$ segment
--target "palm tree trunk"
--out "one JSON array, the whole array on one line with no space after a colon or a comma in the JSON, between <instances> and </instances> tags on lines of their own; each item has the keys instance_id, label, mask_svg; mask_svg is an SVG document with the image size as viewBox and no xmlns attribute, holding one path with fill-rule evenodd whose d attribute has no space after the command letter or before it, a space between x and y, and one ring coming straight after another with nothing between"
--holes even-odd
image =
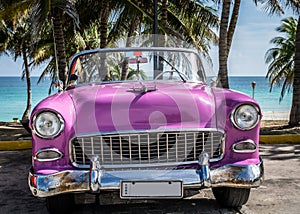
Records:
<instances>
[{"instance_id":1,"label":"palm tree trunk","mask_svg":"<svg viewBox=\"0 0 300 214\"><path fill-rule=\"evenodd\" d=\"M231 0L224 0L223 3L222 10L220 27L219 36L219 64L218 83L218 87L229 88L228 77L227 62L228 58L227 35L227 31L229 19L230 8Z\"/></svg>"},{"instance_id":2,"label":"palm tree trunk","mask_svg":"<svg viewBox=\"0 0 300 214\"><path fill-rule=\"evenodd\" d=\"M227 39L227 54L228 56L231 48L232 41L236 26L239 14L240 4L240 0L235 0L230 22L228 30Z\"/></svg>"},{"instance_id":3,"label":"palm tree trunk","mask_svg":"<svg viewBox=\"0 0 300 214\"><path fill-rule=\"evenodd\" d=\"M27 103L26 108L24 112L22 117L22 121L28 121L31 110L32 93L31 88L31 83L30 76L29 67L26 54L26 50L24 48L22 51L23 60L25 69L25 74L27 86Z\"/></svg>"},{"instance_id":4,"label":"palm tree trunk","mask_svg":"<svg viewBox=\"0 0 300 214\"><path fill-rule=\"evenodd\" d=\"M139 22L138 23L139 14L135 14L131 22L129 27L127 36L126 47L130 47L131 45L131 38L134 34L134 31L137 29ZM128 63L128 59L125 59L122 64L122 67L121 80L125 80L127 78L128 68L129 68ZM137 6L140 7L141 7L142 3L140 0L137 2Z\"/></svg>"},{"instance_id":5,"label":"palm tree trunk","mask_svg":"<svg viewBox=\"0 0 300 214\"><path fill-rule=\"evenodd\" d=\"M102 12L100 20L100 48L105 48L107 45L107 34L108 24L109 6L109 2L107 1L102 1Z\"/></svg>"},{"instance_id":6,"label":"palm tree trunk","mask_svg":"<svg viewBox=\"0 0 300 214\"><path fill-rule=\"evenodd\" d=\"M161 23L163 26L167 26L168 10L168 0L162 0L161 3L161 20L160 18ZM162 57L159 57L159 59L158 70L162 72L163 70L163 62ZM157 42L160 44L158 45L164 47L166 46L166 42L165 37L163 38ZM160 56L164 54L162 53L160 53ZM162 32L164 31L160 31ZM164 33L160 33L162 34Z\"/></svg>"},{"instance_id":7,"label":"palm tree trunk","mask_svg":"<svg viewBox=\"0 0 300 214\"><path fill-rule=\"evenodd\" d=\"M59 78L63 83L63 88L65 88L66 84L66 74L67 64L65 47L65 43L63 29L62 20L61 22L62 13L60 10L55 8L53 14L53 22L54 38L56 46L57 53L58 67Z\"/></svg>"},{"instance_id":8,"label":"palm tree trunk","mask_svg":"<svg viewBox=\"0 0 300 214\"><path fill-rule=\"evenodd\" d=\"M300 15L298 18L298 22L296 35L295 54L294 76L293 87L293 95L292 106L290 114L289 125L292 126L298 125L300 122Z\"/></svg>"},{"instance_id":9,"label":"palm tree trunk","mask_svg":"<svg viewBox=\"0 0 300 214\"><path fill-rule=\"evenodd\" d=\"M168 0L162 0L161 5L162 3L161 10L162 11L161 18L161 23L163 26L167 26L167 21L168 5Z\"/></svg>"},{"instance_id":10,"label":"palm tree trunk","mask_svg":"<svg viewBox=\"0 0 300 214\"><path fill-rule=\"evenodd\" d=\"M126 47L130 47L131 45L131 37L133 36L134 32L134 31L136 28L138 24L138 16L139 15L135 14L131 22L129 27L127 36ZM129 68L128 63L128 59L124 59L123 64L122 62L122 67L121 80L125 80L127 77L128 70Z\"/></svg>"}]
</instances>

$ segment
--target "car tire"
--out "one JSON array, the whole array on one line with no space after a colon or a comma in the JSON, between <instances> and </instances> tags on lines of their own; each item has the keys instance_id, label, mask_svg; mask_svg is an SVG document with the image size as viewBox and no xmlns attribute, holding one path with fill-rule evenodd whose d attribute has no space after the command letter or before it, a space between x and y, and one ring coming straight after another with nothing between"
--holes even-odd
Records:
<instances>
[{"instance_id":1,"label":"car tire","mask_svg":"<svg viewBox=\"0 0 300 214\"><path fill-rule=\"evenodd\" d=\"M245 204L248 200L250 193L250 188L239 188L223 187L219 187L217 188L213 188L212 190L217 202L222 206L227 207L240 207Z\"/></svg>"},{"instance_id":2,"label":"car tire","mask_svg":"<svg viewBox=\"0 0 300 214\"><path fill-rule=\"evenodd\" d=\"M71 194L61 194L63 195L59 195L48 197L46 199L47 209L49 213L57 214L62 213L71 213L74 208L75 203L74 198L75 197Z\"/></svg>"}]
</instances>

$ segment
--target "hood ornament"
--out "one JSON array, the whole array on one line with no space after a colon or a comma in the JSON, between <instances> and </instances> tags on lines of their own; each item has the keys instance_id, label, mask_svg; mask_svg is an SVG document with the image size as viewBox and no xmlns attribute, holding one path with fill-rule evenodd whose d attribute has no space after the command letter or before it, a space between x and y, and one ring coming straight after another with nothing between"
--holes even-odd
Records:
<instances>
[{"instance_id":1,"label":"hood ornament","mask_svg":"<svg viewBox=\"0 0 300 214\"><path fill-rule=\"evenodd\" d=\"M140 87L135 87L134 85L132 89L131 87L128 91L132 92L136 92L145 93L157 90L156 84L153 86L149 87L142 83L144 82L140 81L142 80L140 73L140 63L147 63L148 61L148 59L144 57L142 57L142 53L140 52L134 52L134 56L137 56L134 58L130 58L128 62L130 63L128 64L136 64L137 66L137 72L135 76L136 76L138 81L140 85Z\"/></svg>"}]
</instances>

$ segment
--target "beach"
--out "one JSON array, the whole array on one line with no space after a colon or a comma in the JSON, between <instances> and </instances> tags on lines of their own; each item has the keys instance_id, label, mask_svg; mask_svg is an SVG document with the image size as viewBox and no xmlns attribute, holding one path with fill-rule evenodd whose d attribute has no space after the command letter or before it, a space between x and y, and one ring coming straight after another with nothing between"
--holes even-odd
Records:
<instances>
[{"instance_id":1,"label":"beach","mask_svg":"<svg viewBox=\"0 0 300 214\"><path fill-rule=\"evenodd\" d=\"M290 111L265 111L267 112L262 112L263 118L262 116L262 120L277 120L288 121L289 119L289 117Z\"/></svg>"},{"instance_id":2,"label":"beach","mask_svg":"<svg viewBox=\"0 0 300 214\"><path fill-rule=\"evenodd\" d=\"M300 172L299 164L300 152L300 145L263 145L260 148L265 167L265 176L263 185L256 189L252 189L248 203L239 209L221 208L216 202L210 189L203 190L198 194L189 199L183 200L162 200L162 201L133 204L120 204L100 205L96 204L82 205L76 205L74 214L110 213L117 214L144 213L152 214L157 213L182 214L186 213L195 214L255 214L253 213L265 214L298 213L300 206L299 202L300 198L299 192L300 188L299 184L300 180L298 176ZM27 178L29 169L31 165L31 150L22 150L20 151L0 151L0 170L1 174L0 181L0 195L1 213L19 214L20 213L30 213L34 214L47 213L45 198L35 198L29 190ZM106 194L106 200L110 199Z\"/></svg>"},{"instance_id":3,"label":"beach","mask_svg":"<svg viewBox=\"0 0 300 214\"><path fill-rule=\"evenodd\" d=\"M243 77L233 76L235 77L229 77L230 84L230 88L248 95L248 96L252 96L252 89L251 84L254 80L256 83L254 98L259 104L264 115L263 120L288 120L289 110L291 109L292 97L291 93L286 94L283 100L279 103L280 88L274 88L270 94L269 89L269 84L266 78L261 76L259 77L255 76ZM25 109L26 105L26 82L22 81L20 77L0 77L0 106L6 106L0 110L0 121L5 122L12 122L14 117L20 120ZM48 96L49 88L51 82L49 78L45 78L41 83L37 84L38 80L38 77L32 77L32 110L36 104L43 99ZM55 93L55 89L53 89L53 93Z\"/></svg>"},{"instance_id":4,"label":"beach","mask_svg":"<svg viewBox=\"0 0 300 214\"><path fill-rule=\"evenodd\" d=\"M22 140L27 139L31 136L30 135L23 127L20 123L8 122L0 122L0 141L7 141Z\"/></svg>"},{"instance_id":5,"label":"beach","mask_svg":"<svg viewBox=\"0 0 300 214\"><path fill-rule=\"evenodd\" d=\"M254 99L259 103L262 111L261 134L283 134L287 133L289 134L300 133L299 127L293 128L289 128L287 122L288 122L291 105L291 94L287 94L280 104L278 100L280 92L280 88L275 88L271 94L269 91L268 79L262 77L249 76L251 77L230 77L230 87L234 90L239 91L248 95L251 96L252 94L251 82L256 81L255 95ZM20 123L14 123L13 120L20 120L26 105L26 83L19 77L0 77L0 105L7 107L0 110L0 141L21 140L27 139L30 135L25 131ZM33 91L32 110L36 104L43 99L48 96L48 90L51 81L46 78L41 84L37 84L38 77L32 77L32 93Z\"/></svg>"}]
</instances>

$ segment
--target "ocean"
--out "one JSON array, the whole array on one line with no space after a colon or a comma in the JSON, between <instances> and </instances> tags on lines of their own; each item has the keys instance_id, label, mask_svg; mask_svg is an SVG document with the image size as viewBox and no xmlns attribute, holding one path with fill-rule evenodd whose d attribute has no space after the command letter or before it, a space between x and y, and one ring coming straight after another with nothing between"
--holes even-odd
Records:
<instances>
[{"instance_id":1,"label":"ocean","mask_svg":"<svg viewBox=\"0 0 300 214\"><path fill-rule=\"evenodd\" d=\"M256 83L254 94L254 98L257 100L261 107L263 112L271 112L286 111L290 110L292 102L292 93L286 94L283 100L279 104L279 99L281 88L274 88L270 94L269 89L269 85L268 80L264 77L251 76L247 77L230 77L229 80L230 88L244 93L252 97L252 88L251 84L254 80ZM0 121L12 121L14 117L21 119L26 106L26 80L22 81L20 77L0 77L0 104L1 108L0 113ZM48 96L48 92L49 86L51 82L50 79L45 79L39 84L37 84L38 77L32 77L32 109L37 103L43 99Z\"/></svg>"}]
</instances>

